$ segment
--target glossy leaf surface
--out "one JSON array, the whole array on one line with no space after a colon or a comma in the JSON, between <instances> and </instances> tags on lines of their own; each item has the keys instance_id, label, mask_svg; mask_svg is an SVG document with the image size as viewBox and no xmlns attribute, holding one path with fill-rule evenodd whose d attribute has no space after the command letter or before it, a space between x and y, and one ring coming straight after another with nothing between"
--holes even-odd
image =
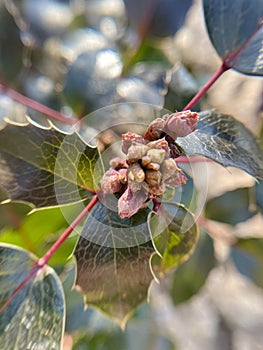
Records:
<instances>
[{"instance_id":1,"label":"glossy leaf surface","mask_svg":"<svg viewBox=\"0 0 263 350\"><path fill-rule=\"evenodd\" d=\"M117 213L98 203L93 209L87 219L74 253L77 261L77 278L76 283L81 289L85 296L85 300L87 304L95 305L107 313L120 322L137 306L146 299L148 288L153 278L149 264L150 257L154 251L151 241L145 239L142 244L135 245L136 234L149 235L147 227L147 211L143 210L129 219L120 219Z\"/></svg>"},{"instance_id":2,"label":"glossy leaf surface","mask_svg":"<svg viewBox=\"0 0 263 350\"><path fill-rule=\"evenodd\" d=\"M236 120L231 116L208 110L200 113L200 117L197 126L196 131L183 138L178 138L176 141L183 149L187 155L199 155L207 157L226 167L228 166L237 167L256 177L263 178L263 152L256 139L244 125Z\"/></svg>"},{"instance_id":3,"label":"glossy leaf surface","mask_svg":"<svg viewBox=\"0 0 263 350\"><path fill-rule=\"evenodd\" d=\"M31 124L20 126L9 124L0 133L0 184L11 200L22 200L33 204L38 207L42 207L75 202L81 200L81 196L88 192L85 190L94 188L93 170L99 157L97 149L87 146L76 133L68 135L62 133L52 128L44 129Z\"/></svg>"},{"instance_id":4,"label":"glossy leaf surface","mask_svg":"<svg viewBox=\"0 0 263 350\"><path fill-rule=\"evenodd\" d=\"M24 287L4 310L0 314L0 339L1 349L5 350L14 349L38 348L49 349L58 349L60 346L64 323L64 300L62 288L59 280L53 269L46 267L40 272L28 283ZM35 262L35 257L31 255L27 252L9 245L2 244L0 248L0 265L1 269L0 300L0 307L11 296L18 286L29 274Z\"/></svg>"},{"instance_id":5,"label":"glossy leaf surface","mask_svg":"<svg viewBox=\"0 0 263 350\"><path fill-rule=\"evenodd\" d=\"M209 35L212 42L219 55L229 68L233 68L242 73L253 75L263 75L263 58L262 54L263 32L263 2L260 0L255 0L251 1L247 0L230 1L226 0L203 0L204 11L205 19Z\"/></svg>"}]
</instances>

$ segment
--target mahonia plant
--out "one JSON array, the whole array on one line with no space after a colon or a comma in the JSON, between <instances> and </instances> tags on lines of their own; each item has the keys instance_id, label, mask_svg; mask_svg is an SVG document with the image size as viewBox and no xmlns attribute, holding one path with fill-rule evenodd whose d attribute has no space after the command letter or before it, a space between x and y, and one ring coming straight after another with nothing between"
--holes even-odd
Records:
<instances>
[{"instance_id":1,"label":"mahonia plant","mask_svg":"<svg viewBox=\"0 0 263 350\"><path fill-rule=\"evenodd\" d=\"M129 130L121 135L122 141L116 156L112 157L104 170L101 148L85 141L85 134L90 126L92 135L96 128L87 117L87 130L79 120L92 109L120 102L129 102L135 97L135 102L145 102L154 104L156 96L162 100L159 84L160 74L146 69L133 70L133 66L149 48L148 38L173 36L183 23L192 1L158 1L154 4L124 0L129 21L136 34L136 47L127 47L128 54L123 65L116 49L121 40L117 36L112 47L107 38L92 30L74 34L86 39L91 47L84 48L77 42L73 50L69 43L72 36L59 49L69 52L61 60L64 64L57 72L53 65L45 64L51 76L56 75L53 86L62 85L66 108L70 107L77 117L70 117L27 97L10 87L23 67L24 50L28 46L38 58L44 43L50 36L49 22L33 21L29 6L20 7L12 1L0 3L1 29L12 28L12 41L20 54L9 56L4 46L10 43L0 36L0 44L5 54L0 64L1 88L8 103L17 102L16 108L6 107L6 115L1 119L0 142L0 197L2 208L11 204L22 206L23 215L33 216L32 210L43 214L47 208L74 205L78 213L75 218L54 243L38 258L35 253L5 242L0 245L1 284L0 289L0 343L2 349L59 349L64 330L65 304L62 284L57 274L48 264L57 254L60 247L66 247L70 234L81 225L81 232L74 248L70 246L67 257L73 253L76 261L76 285L83 295L86 304L96 306L123 326L134 309L147 298L149 288L153 280L161 283L167 275L175 274L179 282L174 284L176 302L186 301L203 285L214 263L208 264L202 280L190 295L179 294L185 273L181 270L189 258L199 267L196 261L205 244L212 251L211 242L199 234L196 219L187 207L173 200L187 184L189 177L181 168L183 163L214 161L226 167L233 166L242 169L255 178L263 178L263 157L262 150L255 137L244 125L230 116L214 110L194 111L195 106L221 75L231 68L248 75L263 76L262 44L263 32L263 0L228 2L224 0L202 0L209 37L222 61L220 68L181 111L162 114L159 107L158 117L146 117L149 122L142 134ZM54 27L57 37L69 27L71 16L70 10L63 7L63 22ZM232 17L241 19L239 30L231 31ZM141 95L150 90L145 100L137 100L139 90ZM105 119L112 117L105 107L102 114ZM14 70L4 70L13 61ZM120 26L125 22L118 18L116 23ZM96 49L92 46L96 40L100 43ZM62 219L56 211L56 222ZM28 36L24 28L33 32ZM79 50L74 61L74 50ZM111 147L114 141L102 147ZM61 76L67 70L63 82ZM20 40L21 31L25 41Z\"/></svg>"}]
</instances>

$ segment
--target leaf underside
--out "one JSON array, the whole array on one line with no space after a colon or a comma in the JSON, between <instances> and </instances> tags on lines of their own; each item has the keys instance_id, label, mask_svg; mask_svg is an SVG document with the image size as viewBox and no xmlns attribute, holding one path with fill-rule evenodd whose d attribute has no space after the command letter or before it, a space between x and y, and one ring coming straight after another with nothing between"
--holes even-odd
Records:
<instances>
[{"instance_id":1,"label":"leaf underside","mask_svg":"<svg viewBox=\"0 0 263 350\"><path fill-rule=\"evenodd\" d=\"M239 168L245 171L254 177L263 178L263 153L261 148L254 136L251 133L244 125L236 120L232 117L215 111L202 111L196 129L194 132L183 138L178 138L176 141L183 149L187 155L199 155L207 157L226 167L230 166Z\"/></svg>"},{"instance_id":2,"label":"leaf underside","mask_svg":"<svg viewBox=\"0 0 263 350\"><path fill-rule=\"evenodd\" d=\"M250 75L263 75L263 58L262 54L263 40L263 2L259 0L250 1L246 0L231 1L225 0L203 0L204 12L207 29L212 43L219 55L229 68L233 68L242 73Z\"/></svg>"},{"instance_id":3,"label":"leaf underside","mask_svg":"<svg viewBox=\"0 0 263 350\"><path fill-rule=\"evenodd\" d=\"M40 273L24 286L24 287L11 302L0 314L0 339L1 349L5 350L14 349L31 349L35 348L42 349L58 349L60 346L64 325L64 298L61 284L55 272L49 267L45 267ZM35 257L31 255L27 252L14 246L1 244L0 249L0 307L11 296L18 286L29 274L35 262Z\"/></svg>"},{"instance_id":4,"label":"leaf underside","mask_svg":"<svg viewBox=\"0 0 263 350\"><path fill-rule=\"evenodd\" d=\"M95 185L94 172L94 168L99 158L98 149L87 146L80 138L76 132L68 135L51 128L47 129L40 128L34 125L30 124L23 126L8 124L4 129L0 131L0 185L6 193L7 198L14 200L19 200L31 203L37 207L53 206L59 204L66 204L80 201L87 192L88 189L93 189Z\"/></svg>"}]
</instances>

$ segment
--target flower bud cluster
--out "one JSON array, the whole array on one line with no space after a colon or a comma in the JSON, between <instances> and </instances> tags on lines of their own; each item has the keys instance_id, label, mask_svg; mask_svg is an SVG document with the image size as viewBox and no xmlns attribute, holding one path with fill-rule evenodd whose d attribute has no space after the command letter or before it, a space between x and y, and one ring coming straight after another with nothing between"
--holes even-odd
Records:
<instances>
[{"instance_id":1,"label":"flower bud cluster","mask_svg":"<svg viewBox=\"0 0 263 350\"><path fill-rule=\"evenodd\" d=\"M182 170L178 167L174 158L177 156L179 151L174 143L175 138L185 136L194 130L198 119L198 114L190 111L185 111L166 115L162 118L155 119L149 126L144 136L139 135L131 132L122 135L122 150L126 155L126 159L120 158L113 158L110 162L110 168L104 175L101 181L101 189L106 194L122 193L118 201L118 211L121 218L132 216L150 200L160 196L164 193L166 185L176 187L186 184L187 179Z\"/></svg>"}]
</instances>

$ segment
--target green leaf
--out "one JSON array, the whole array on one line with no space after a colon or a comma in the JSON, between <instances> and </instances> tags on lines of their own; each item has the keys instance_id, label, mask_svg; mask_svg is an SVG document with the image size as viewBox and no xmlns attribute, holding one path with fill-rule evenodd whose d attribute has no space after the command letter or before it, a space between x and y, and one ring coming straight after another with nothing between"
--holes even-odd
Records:
<instances>
[{"instance_id":1,"label":"green leaf","mask_svg":"<svg viewBox=\"0 0 263 350\"><path fill-rule=\"evenodd\" d=\"M263 152L256 139L244 125L236 120L231 116L208 110L200 113L200 118L195 131L187 136L176 140L176 143L183 148L184 152L188 155L199 155L207 157L226 167L229 166L240 168L255 177L263 178Z\"/></svg>"},{"instance_id":2,"label":"green leaf","mask_svg":"<svg viewBox=\"0 0 263 350\"><path fill-rule=\"evenodd\" d=\"M203 287L210 272L216 265L216 259L214 253L213 242L211 238L206 234L201 234L193 254L189 260L178 268L173 275L172 280L169 284L170 288L170 294L172 297L174 303L177 304L185 301L197 294L199 290Z\"/></svg>"},{"instance_id":3,"label":"green leaf","mask_svg":"<svg viewBox=\"0 0 263 350\"><path fill-rule=\"evenodd\" d=\"M263 238L248 238L244 239L239 239L233 247L231 253L231 257L235 265L239 272L247 277L253 281L257 285L263 288L263 278L262 274L263 264L263 257L262 253L263 249Z\"/></svg>"},{"instance_id":4,"label":"green leaf","mask_svg":"<svg viewBox=\"0 0 263 350\"><path fill-rule=\"evenodd\" d=\"M21 224L26 215L32 210L32 206L22 203L12 202L11 202L0 205L0 233L1 235L1 230L5 228L18 228Z\"/></svg>"},{"instance_id":5,"label":"green leaf","mask_svg":"<svg viewBox=\"0 0 263 350\"><path fill-rule=\"evenodd\" d=\"M153 278L149 264L149 260L154 250L150 238L147 226L147 218L149 210L141 210L135 215L128 219L120 219L117 212L111 210L102 204L98 202L89 215L85 224L74 253L77 263L77 276L76 283L81 289L85 296L86 303L94 305L110 315L118 322L123 322L129 313L143 301L146 299L149 286Z\"/></svg>"},{"instance_id":6,"label":"green leaf","mask_svg":"<svg viewBox=\"0 0 263 350\"><path fill-rule=\"evenodd\" d=\"M227 192L220 196L212 199L208 201L205 210L207 218L212 220L219 221L233 225L247 220L252 217L255 213L255 207L252 201L253 197L252 188L241 188L236 190Z\"/></svg>"},{"instance_id":7,"label":"green leaf","mask_svg":"<svg viewBox=\"0 0 263 350\"><path fill-rule=\"evenodd\" d=\"M87 196L87 189L94 189L96 181L93 176L94 168L99 159L99 155L97 149L86 145L82 140L77 133L67 134L62 133L50 127L45 129L29 124L22 126L8 124L4 129L0 131L0 184L7 193L8 197L12 200L19 200L31 203L38 207L53 206L59 204L73 203L81 200L84 195Z\"/></svg>"},{"instance_id":8,"label":"green leaf","mask_svg":"<svg viewBox=\"0 0 263 350\"><path fill-rule=\"evenodd\" d=\"M13 244L29 250L38 256L42 256L60 236L62 232L66 229L82 209L83 205L82 203L70 205L63 207L63 212L59 207L37 210L26 216L23 220L19 220L16 226L2 231L0 238L2 242ZM55 255L49 260L49 265L54 266L65 264L70 254L72 253L78 236L74 235L69 237L57 251ZM15 214L15 220L19 219L18 215L12 211L13 207L12 204L22 204L20 203L11 203L0 205L0 215L2 208L6 209L2 212L9 214L12 219Z\"/></svg>"},{"instance_id":9,"label":"green leaf","mask_svg":"<svg viewBox=\"0 0 263 350\"><path fill-rule=\"evenodd\" d=\"M14 349L59 349L63 332L64 324L64 298L62 288L59 279L53 270L49 267L45 267L29 282L23 288L0 314L0 339L1 349L5 350ZM32 272L32 268L36 262L36 258L25 250L19 249L13 246L1 244L0 249L0 307L4 304L13 293L21 282Z\"/></svg>"},{"instance_id":10,"label":"green leaf","mask_svg":"<svg viewBox=\"0 0 263 350\"><path fill-rule=\"evenodd\" d=\"M157 214L151 213L149 217L149 227L157 253L152 258L151 262L154 273L158 276L162 276L164 273L169 272L188 259L196 244L198 236L198 228L192 215L187 209L182 206L175 203L162 203L162 204Z\"/></svg>"}]
</instances>

